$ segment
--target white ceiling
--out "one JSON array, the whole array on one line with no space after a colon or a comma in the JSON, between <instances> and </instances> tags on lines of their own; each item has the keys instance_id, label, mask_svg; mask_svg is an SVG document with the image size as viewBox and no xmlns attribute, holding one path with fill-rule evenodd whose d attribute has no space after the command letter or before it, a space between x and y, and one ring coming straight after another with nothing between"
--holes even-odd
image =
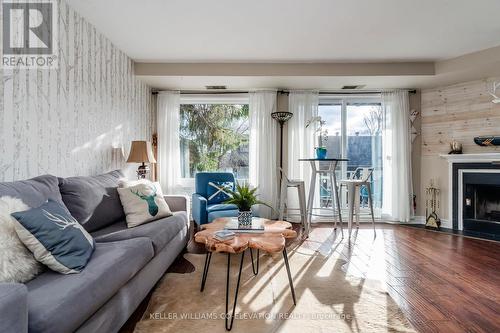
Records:
<instances>
[{"instance_id":1,"label":"white ceiling","mask_svg":"<svg viewBox=\"0 0 500 333\"><path fill-rule=\"evenodd\" d=\"M119 48L136 61L175 62L310 62L317 61L328 62L441 60L500 45L500 0L257 0L147 0L66 0L69 4L94 25Z\"/></svg>"}]
</instances>

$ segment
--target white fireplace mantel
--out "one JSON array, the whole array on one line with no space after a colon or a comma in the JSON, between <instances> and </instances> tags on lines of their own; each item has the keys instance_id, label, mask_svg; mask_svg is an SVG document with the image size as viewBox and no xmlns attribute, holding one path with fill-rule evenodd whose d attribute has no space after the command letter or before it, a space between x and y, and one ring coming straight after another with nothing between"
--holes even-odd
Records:
<instances>
[{"instance_id":1,"label":"white fireplace mantel","mask_svg":"<svg viewBox=\"0 0 500 333\"><path fill-rule=\"evenodd\" d=\"M454 163L462 163L485 162L496 162L500 163L500 153L475 153L473 154L442 154L439 156L445 159L451 164Z\"/></svg>"}]
</instances>

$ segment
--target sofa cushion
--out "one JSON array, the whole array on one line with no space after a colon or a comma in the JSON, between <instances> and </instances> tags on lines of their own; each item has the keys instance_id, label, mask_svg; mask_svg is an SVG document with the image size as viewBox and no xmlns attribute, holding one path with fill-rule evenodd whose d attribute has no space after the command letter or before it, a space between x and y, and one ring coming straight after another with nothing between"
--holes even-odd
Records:
<instances>
[{"instance_id":1,"label":"sofa cushion","mask_svg":"<svg viewBox=\"0 0 500 333\"><path fill-rule=\"evenodd\" d=\"M208 213L207 218L209 224L211 222L217 218L226 217L237 217L239 212L236 208L236 210L229 210L213 211Z\"/></svg>"},{"instance_id":2,"label":"sofa cushion","mask_svg":"<svg viewBox=\"0 0 500 333\"><path fill-rule=\"evenodd\" d=\"M102 306L125 284L153 258L153 248L150 240L145 238L137 238L124 241L96 244L95 253L85 269L80 274L64 275L48 271L26 284L28 288L29 332L69 332L74 331Z\"/></svg>"},{"instance_id":3,"label":"sofa cushion","mask_svg":"<svg viewBox=\"0 0 500 333\"><path fill-rule=\"evenodd\" d=\"M118 193L126 215L126 221L129 228L137 227L139 225L173 215L163 195L160 184L157 182L154 183L148 180L144 180L139 183L135 182L122 188L118 188Z\"/></svg>"},{"instance_id":4,"label":"sofa cushion","mask_svg":"<svg viewBox=\"0 0 500 333\"><path fill-rule=\"evenodd\" d=\"M36 259L47 266L51 269L60 273L67 274L78 273L84 268L92 255L95 245L93 238L85 230L67 211L65 207L61 204L49 199L48 202L39 207L25 211L17 212L11 214L16 220L14 226L17 234L22 242L33 254Z\"/></svg>"},{"instance_id":5,"label":"sofa cushion","mask_svg":"<svg viewBox=\"0 0 500 333\"><path fill-rule=\"evenodd\" d=\"M124 177L120 170L116 170L105 174L87 177L79 177L59 178L59 187L64 203L72 215L84 226L87 231L93 231L102 228L122 219L123 221L125 215L123 209L117 190L120 180Z\"/></svg>"},{"instance_id":6,"label":"sofa cushion","mask_svg":"<svg viewBox=\"0 0 500 333\"><path fill-rule=\"evenodd\" d=\"M94 238L96 242L103 242L116 241L140 237L148 237L152 242L156 254L160 251L181 231L188 228L188 220L186 212L180 211L182 212L174 212L172 216L164 218L132 228L127 228L127 225L125 221L121 221L95 232L91 234Z\"/></svg>"},{"instance_id":7,"label":"sofa cushion","mask_svg":"<svg viewBox=\"0 0 500 333\"><path fill-rule=\"evenodd\" d=\"M208 213L211 212L229 210L236 210L238 209L236 205L232 204L213 204L207 206L207 211Z\"/></svg>"},{"instance_id":8,"label":"sofa cushion","mask_svg":"<svg viewBox=\"0 0 500 333\"><path fill-rule=\"evenodd\" d=\"M49 199L53 200L60 203L63 203L59 190L57 177L50 175L43 175L31 179L12 182L0 182L0 197L4 196L8 196L21 199L25 204L32 208L39 207Z\"/></svg>"}]
</instances>

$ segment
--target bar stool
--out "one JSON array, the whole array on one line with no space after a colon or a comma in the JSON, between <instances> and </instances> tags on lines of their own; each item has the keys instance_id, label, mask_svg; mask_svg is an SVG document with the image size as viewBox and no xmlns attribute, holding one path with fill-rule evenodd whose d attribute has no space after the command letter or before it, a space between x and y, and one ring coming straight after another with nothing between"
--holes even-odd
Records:
<instances>
[{"instance_id":1,"label":"bar stool","mask_svg":"<svg viewBox=\"0 0 500 333\"><path fill-rule=\"evenodd\" d=\"M302 228L306 239L308 237L310 229L309 224L307 217L306 203L305 196L305 185L304 181L300 180L293 180L289 179L285 171L281 168L278 169L281 174L281 185L279 203L279 219L283 220L286 211L288 217L288 210L292 210L292 208L288 208L287 203L287 196L289 187L296 188L298 192L299 206Z\"/></svg>"},{"instance_id":2,"label":"bar stool","mask_svg":"<svg viewBox=\"0 0 500 333\"><path fill-rule=\"evenodd\" d=\"M361 189L363 186L367 189L368 195L368 200L370 208L373 229L376 234L373 206L373 202L371 186L371 180L374 168L364 168L360 167L354 171L349 179L343 180L340 181L340 186L346 186L348 195L349 213L348 227L349 229L349 237L351 236L352 226L354 219L354 215L356 218L356 224L359 228L360 202Z\"/></svg>"}]
</instances>

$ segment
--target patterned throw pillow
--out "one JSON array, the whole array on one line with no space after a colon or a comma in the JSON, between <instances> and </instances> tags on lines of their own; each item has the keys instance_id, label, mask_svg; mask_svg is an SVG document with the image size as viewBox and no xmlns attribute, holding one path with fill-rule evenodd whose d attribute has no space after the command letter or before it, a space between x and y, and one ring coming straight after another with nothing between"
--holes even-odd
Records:
<instances>
[{"instance_id":1,"label":"patterned throw pillow","mask_svg":"<svg viewBox=\"0 0 500 333\"><path fill-rule=\"evenodd\" d=\"M163 196L159 183L153 183L149 181L140 181L142 182L131 183L132 186L125 187L117 189L126 215L127 226L130 228L155 220L173 215L168 205ZM127 184L122 185L127 186Z\"/></svg>"},{"instance_id":2,"label":"patterned throw pillow","mask_svg":"<svg viewBox=\"0 0 500 333\"><path fill-rule=\"evenodd\" d=\"M230 197L228 190L233 190L234 186L234 182L209 182L207 185L207 200L208 204L218 204L226 200Z\"/></svg>"},{"instance_id":3,"label":"patterned throw pillow","mask_svg":"<svg viewBox=\"0 0 500 333\"><path fill-rule=\"evenodd\" d=\"M53 270L64 274L79 273L86 265L90 259L94 250L95 246L94 240L68 211L64 206L57 202L50 199L46 203L39 207L24 211L10 214L16 219L15 228L16 232L23 243L34 255L35 259L44 264Z\"/></svg>"}]
</instances>

